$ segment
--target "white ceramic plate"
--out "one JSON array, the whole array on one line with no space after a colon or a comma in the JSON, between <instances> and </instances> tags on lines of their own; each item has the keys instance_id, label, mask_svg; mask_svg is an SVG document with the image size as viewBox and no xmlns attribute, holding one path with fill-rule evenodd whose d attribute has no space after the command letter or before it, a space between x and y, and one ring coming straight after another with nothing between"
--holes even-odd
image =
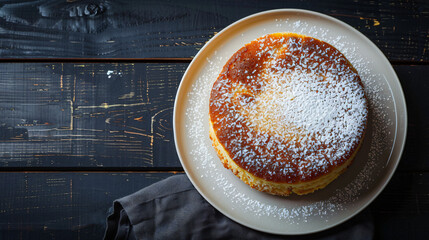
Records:
<instances>
[{"instance_id":1,"label":"white ceramic plate","mask_svg":"<svg viewBox=\"0 0 429 240\"><path fill-rule=\"evenodd\" d=\"M180 160L188 176L196 188L207 201L226 216L248 227L270 233L294 235L311 233L327 229L345 221L364 209L382 191L395 171L402 153L406 136L407 114L404 96L398 79L392 67L384 55L374 44L358 31L337 19L315 12L293 9L281 9L251 15L229 26L212 38L195 57L185 73L176 96L174 114L174 129L176 146ZM276 32L294 32L317 38L333 45L345 55L358 71L364 84L370 107L369 123L363 145L350 168L342 175L324 189L305 196L278 197L259 192L250 188L223 166L218 158L209 138L209 122L208 117L209 95L213 84L225 63L236 51L247 43L264 35Z\"/></svg>"}]
</instances>

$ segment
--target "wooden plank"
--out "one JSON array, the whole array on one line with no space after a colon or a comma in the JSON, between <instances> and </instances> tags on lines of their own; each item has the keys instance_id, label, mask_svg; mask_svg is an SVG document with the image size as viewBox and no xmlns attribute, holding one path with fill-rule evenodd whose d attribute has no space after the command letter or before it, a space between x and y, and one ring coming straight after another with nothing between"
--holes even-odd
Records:
<instances>
[{"instance_id":1,"label":"wooden plank","mask_svg":"<svg viewBox=\"0 0 429 240\"><path fill-rule=\"evenodd\" d=\"M4 173L0 174L0 180L3 184L0 194L0 239L101 239L104 233L109 209L113 204L114 200L130 194L149 185L173 175L174 173L68 173L61 172L51 173Z\"/></svg>"},{"instance_id":2,"label":"wooden plank","mask_svg":"<svg viewBox=\"0 0 429 240\"><path fill-rule=\"evenodd\" d=\"M7 167L124 167L179 167L180 165L175 149L172 128L172 119L174 100L177 88L187 64L150 63L5 63L0 65L0 167Z\"/></svg>"},{"instance_id":3,"label":"wooden plank","mask_svg":"<svg viewBox=\"0 0 429 240\"><path fill-rule=\"evenodd\" d=\"M64 172L48 173L29 173L19 172L11 173L1 172L0 181L8 184L3 184L0 194L0 239L39 239L43 238L52 239L99 239L103 236L108 209L112 206L113 200L132 193L146 186L170 176L175 173L97 173L93 172L81 173L68 173ZM381 239L391 239L385 237L406 234L417 236L427 233L427 228L423 228L421 220L429 217L429 173L397 173L384 191L370 207L376 224L376 235ZM407 228L399 226L406 224Z\"/></svg>"},{"instance_id":4,"label":"wooden plank","mask_svg":"<svg viewBox=\"0 0 429 240\"><path fill-rule=\"evenodd\" d=\"M25 167L168 167L181 168L175 149L172 128L172 116L175 95L182 76L187 66L187 63L1 63L0 69L0 163L2 168ZM408 171L429 171L429 149L428 145L429 127L429 113L419 109L429 109L428 98L429 85L425 78L429 73L429 66L405 66L397 65L395 69L403 86L408 106L409 124L408 139L403 158L398 169Z\"/></svg>"},{"instance_id":5,"label":"wooden plank","mask_svg":"<svg viewBox=\"0 0 429 240\"><path fill-rule=\"evenodd\" d=\"M412 215L429 214L429 173L425 172L401 172L397 171L394 175L391 180L382 193L371 205L371 208L378 214L389 215L389 214L398 216L403 215Z\"/></svg>"},{"instance_id":6,"label":"wooden plank","mask_svg":"<svg viewBox=\"0 0 429 240\"><path fill-rule=\"evenodd\" d=\"M384 239L388 240L395 239L411 239L415 240L426 239L429 234L428 223L428 214L380 214L374 217L375 224L374 239Z\"/></svg>"},{"instance_id":7,"label":"wooden plank","mask_svg":"<svg viewBox=\"0 0 429 240\"><path fill-rule=\"evenodd\" d=\"M427 76L429 76L429 65L417 66L407 66L395 66L395 70L401 83L406 99L408 114L408 126L407 139L402 159L399 166L399 170L410 171L429 171L429 143L429 113L427 110L429 107L429 82Z\"/></svg>"},{"instance_id":8,"label":"wooden plank","mask_svg":"<svg viewBox=\"0 0 429 240\"><path fill-rule=\"evenodd\" d=\"M429 215L429 173L426 172L422 173L401 173L397 172L380 196L370 205L371 210L373 214L375 225L375 235L376 239L424 239L428 236L429 230L427 226Z\"/></svg>"},{"instance_id":9,"label":"wooden plank","mask_svg":"<svg viewBox=\"0 0 429 240\"><path fill-rule=\"evenodd\" d=\"M429 20L429 3L425 1L408 1L404 0L392 2L388 0L376 1L359 0L351 2L338 0L328 1L253 1L223 0L203 2L196 0L187 0L129 1L115 2L102 0L96 1L40 1L29 0L16 2L4 2L0 4L0 56L10 58L70 57L99 58L125 57L142 58L160 58L164 57L187 58L194 56L203 45L215 34L233 22L249 15L266 10L282 8L301 8L325 13L349 24L371 39L387 56L392 61L429 61L429 40L428 36Z\"/></svg>"}]
</instances>

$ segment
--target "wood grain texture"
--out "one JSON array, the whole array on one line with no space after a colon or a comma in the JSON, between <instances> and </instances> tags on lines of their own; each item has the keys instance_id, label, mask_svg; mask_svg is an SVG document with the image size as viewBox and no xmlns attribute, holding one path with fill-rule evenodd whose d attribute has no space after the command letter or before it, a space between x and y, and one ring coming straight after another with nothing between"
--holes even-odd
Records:
<instances>
[{"instance_id":1,"label":"wood grain texture","mask_svg":"<svg viewBox=\"0 0 429 240\"><path fill-rule=\"evenodd\" d=\"M408 113L408 127L406 144L402 158L398 168L403 171L429 171L429 111L428 113L429 105L429 81L427 76L429 76L429 65L424 65L420 66L395 66L394 68L400 80L405 96Z\"/></svg>"},{"instance_id":2,"label":"wood grain texture","mask_svg":"<svg viewBox=\"0 0 429 240\"><path fill-rule=\"evenodd\" d=\"M178 85L187 64L104 63L6 63L0 65L0 167L43 166L70 167L180 167L175 148L172 127L172 119L174 100Z\"/></svg>"},{"instance_id":3,"label":"wood grain texture","mask_svg":"<svg viewBox=\"0 0 429 240\"><path fill-rule=\"evenodd\" d=\"M375 224L375 239L425 239L429 233L428 223L429 213L429 173L416 172L400 173L397 171L386 188L381 194L370 206L373 216Z\"/></svg>"},{"instance_id":4,"label":"wood grain texture","mask_svg":"<svg viewBox=\"0 0 429 240\"><path fill-rule=\"evenodd\" d=\"M114 200L178 173L170 170L182 170L174 145L172 126L173 104L178 85L189 62L211 37L233 22L254 13L277 8L300 8L324 13L351 25L375 43L393 63L404 90L408 109L408 134L404 153L396 172L384 191L369 207L375 222L375 239L423 239L428 237L429 201L429 87L429 2L424 0L373 1L369 0L342 1L276 0L219 0L215 1L183 0L132 1L116 0L70 0L64 1L6 0L0 2L0 171L0 239L101 239L104 233L106 218ZM86 58L102 59L98 62L84 62Z\"/></svg>"},{"instance_id":5,"label":"wood grain texture","mask_svg":"<svg viewBox=\"0 0 429 240\"><path fill-rule=\"evenodd\" d=\"M175 174L173 173L67 173L63 172L51 173L4 173L0 174L0 180L3 184L0 194L0 240L31 239L102 239L106 224L109 208L113 206L113 201Z\"/></svg>"},{"instance_id":6,"label":"wood grain texture","mask_svg":"<svg viewBox=\"0 0 429 240\"><path fill-rule=\"evenodd\" d=\"M172 126L172 117L175 95L182 76L188 64L184 63L9 63L2 63L0 67L0 159L0 166L6 169L12 167L92 167L96 168L111 167L166 167L181 168L176 152ZM427 111L419 111L419 109L428 109L428 97L429 85L425 78L429 73L429 66L394 66L402 84L409 109L409 121L408 140L399 170L429 171L429 149L428 145L429 127L429 115Z\"/></svg>"},{"instance_id":7,"label":"wood grain texture","mask_svg":"<svg viewBox=\"0 0 429 240\"><path fill-rule=\"evenodd\" d=\"M158 58L169 57L176 58L193 57L205 43L218 32L235 21L252 14L267 10L283 8L296 8L312 10L332 16L349 24L361 32L374 42L387 56L392 61L429 61L429 3L423 0L379 1L360 0L351 2L339 0L331 1L280 1L276 0L264 1L251 0L247 1L231 0L208 1L203 3L197 0L123 1L96 0L92 1L40 1L28 0L26 1L3 1L0 5L0 56L4 58L43 57L71 57L100 58L109 57Z\"/></svg>"},{"instance_id":8,"label":"wood grain texture","mask_svg":"<svg viewBox=\"0 0 429 240\"><path fill-rule=\"evenodd\" d=\"M3 184L0 194L0 239L12 239L101 239L103 235L108 211L114 200L139 190L144 187L173 175L175 173L67 173L63 172L51 173L9 173L1 172L0 177L0 182L8 182L7 186ZM382 236L410 235L423 236L427 231L419 220L429 217L429 173L401 173L395 175L385 190L370 207L374 219L387 218L376 222L375 234L381 235L380 239L391 239ZM391 224L398 224L397 218L405 218L407 228L401 227L392 228Z\"/></svg>"}]
</instances>

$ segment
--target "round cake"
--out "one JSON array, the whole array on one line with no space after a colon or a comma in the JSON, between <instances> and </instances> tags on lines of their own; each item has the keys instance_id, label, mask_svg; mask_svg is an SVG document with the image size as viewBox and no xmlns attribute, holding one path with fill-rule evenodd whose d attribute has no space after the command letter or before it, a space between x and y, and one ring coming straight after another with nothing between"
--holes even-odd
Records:
<instances>
[{"instance_id":1,"label":"round cake","mask_svg":"<svg viewBox=\"0 0 429 240\"><path fill-rule=\"evenodd\" d=\"M293 192L299 195L306 194L325 187L347 169L359 149L365 133L368 113L368 106L363 86L358 73L342 53L326 42L310 37L293 33L276 33L264 36L247 44L236 52L226 63L214 84L211 91L209 108L210 128L210 137L220 159L225 167L229 169L243 181L255 189L272 194L287 196Z\"/></svg>"}]
</instances>

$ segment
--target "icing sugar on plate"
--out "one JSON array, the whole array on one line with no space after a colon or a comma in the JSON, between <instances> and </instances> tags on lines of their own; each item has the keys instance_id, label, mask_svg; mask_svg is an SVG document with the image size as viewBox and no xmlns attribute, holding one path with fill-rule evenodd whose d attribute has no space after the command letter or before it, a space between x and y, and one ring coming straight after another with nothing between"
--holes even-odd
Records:
<instances>
[{"instance_id":1,"label":"icing sugar on plate","mask_svg":"<svg viewBox=\"0 0 429 240\"><path fill-rule=\"evenodd\" d=\"M174 116L174 127L176 147L184 169L196 188L213 206L232 219L244 225L262 231L280 234L305 234L323 230L343 222L356 214L368 205L381 191L390 179L399 161L404 145L407 124L405 101L399 82L390 64L381 52L365 37L347 25L333 18L317 13L301 10L285 9L265 12L250 16L233 24L215 36L198 54L188 68L183 78L176 97ZM324 189L310 195L283 197L272 196L252 189L238 179L228 170L223 167L218 158L209 138L208 110L211 87L230 56L245 44L264 35L278 32L292 32L313 37L329 43L345 55L358 72L364 85L369 107L368 122L365 139L352 165L346 172Z\"/></svg>"}]
</instances>

